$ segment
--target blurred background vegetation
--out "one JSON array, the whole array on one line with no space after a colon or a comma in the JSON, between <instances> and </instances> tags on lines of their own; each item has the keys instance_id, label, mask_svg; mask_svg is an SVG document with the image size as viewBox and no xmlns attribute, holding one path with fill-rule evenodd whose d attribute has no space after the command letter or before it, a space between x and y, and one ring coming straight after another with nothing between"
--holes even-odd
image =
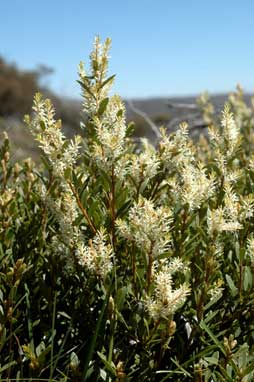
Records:
<instances>
[{"instance_id":1,"label":"blurred background vegetation","mask_svg":"<svg viewBox=\"0 0 254 382\"><path fill-rule=\"evenodd\" d=\"M54 104L57 110L57 115L63 122L66 132L70 135L79 130L80 116L80 102L75 100L67 99L60 100L60 98L48 90L44 83L45 77L53 73L53 69L43 65L38 66L36 69L29 71L20 70L17 65L6 61L3 57L0 57L0 131L7 130L15 149L15 154L16 158L23 158L27 156L32 156L35 160L38 155L38 150L34 145L32 137L22 124L23 117L26 113L30 114L33 100L34 94L39 91L50 98Z\"/></svg>"}]
</instances>

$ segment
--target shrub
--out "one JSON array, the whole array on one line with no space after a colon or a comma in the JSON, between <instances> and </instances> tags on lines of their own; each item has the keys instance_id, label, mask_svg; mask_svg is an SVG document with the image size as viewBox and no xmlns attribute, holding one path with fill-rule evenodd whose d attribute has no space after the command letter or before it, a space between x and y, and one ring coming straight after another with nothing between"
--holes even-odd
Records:
<instances>
[{"instance_id":1,"label":"shrub","mask_svg":"<svg viewBox=\"0 0 254 382\"><path fill-rule=\"evenodd\" d=\"M97 37L90 59L91 69L88 74L80 63L79 80L83 94L83 134L68 140L61 130L61 122L55 119L55 111L50 101L37 94L34 99L33 114L24 118L42 151L42 163L37 169L30 160L14 164L10 158L8 138L5 134L1 150L0 233L0 372L1 380L102 381L252 381L254 364L253 352L254 244L253 228L254 216L253 108L244 103L241 89L231 96L222 113L220 126L214 121L208 99L201 104L205 113L208 109L212 124L208 139L203 138L195 145L189 137L187 124L183 124L176 133L169 136L162 129L160 142L156 150L144 139L142 147L135 147L130 137L131 127L126 125L124 105L119 97L108 95L115 76L107 76L109 39L102 45Z\"/></svg>"},{"instance_id":2,"label":"shrub","mask_svg":"<svg viewBox=\"0 0 254 382\"><path fill-rule=\"evenodd\" d=\"M22 71L18 69L15 65L8 64L4 59L0 57L0 115L3 116L17 114L22 115L30 110L32 104L34 92L38 91L39 85L39 80L42 74L38 70L30 71Z\"/></svg>"}]
</instances>

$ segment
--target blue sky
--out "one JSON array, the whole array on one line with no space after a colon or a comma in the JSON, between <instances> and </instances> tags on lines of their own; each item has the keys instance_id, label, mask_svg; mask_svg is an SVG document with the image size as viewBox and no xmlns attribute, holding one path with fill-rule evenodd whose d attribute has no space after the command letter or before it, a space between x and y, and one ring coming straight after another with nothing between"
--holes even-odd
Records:
<instances>
[{"instance_id":1,"label":"blue sky","mask_svg":"<svg viewBox=\"0 0 254 382\"><path fill-rule=\"evenodd\" d=\"M16 62L21 68L30 69L41 63L45 64L55 69L55 73L47 79L49 86L58 93L74 97L79 97L79 88L76 83L77 75L77 65L80 60L87 62L94 36L98 34L103 38L112 37L111 63L110 72L117 74L114 90L124 97L140 97L197 94L205 90L215 93L233 90L239 81L248 92L254 89L254 0L209 0L180 0L176 1L166 0L12 0L0 0L0 54L8 60Z\"/></svg>"}]
</instances>

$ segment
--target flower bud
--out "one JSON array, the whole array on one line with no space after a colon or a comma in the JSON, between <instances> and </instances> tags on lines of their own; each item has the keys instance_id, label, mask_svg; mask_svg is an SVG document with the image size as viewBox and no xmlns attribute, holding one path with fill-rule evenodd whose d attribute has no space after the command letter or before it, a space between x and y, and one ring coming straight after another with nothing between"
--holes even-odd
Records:
<instances>
[{"instance_id":1,"label":"flower bud","mask_svg":"<svg viewBox=\"0 0 254 382\"><path fill-rule=\"evenodd\" d=\"M173 336L176 330L176 322L174 320L170 320L168 324L168 334L169 336Z\"/></svg>"}]
</instances>

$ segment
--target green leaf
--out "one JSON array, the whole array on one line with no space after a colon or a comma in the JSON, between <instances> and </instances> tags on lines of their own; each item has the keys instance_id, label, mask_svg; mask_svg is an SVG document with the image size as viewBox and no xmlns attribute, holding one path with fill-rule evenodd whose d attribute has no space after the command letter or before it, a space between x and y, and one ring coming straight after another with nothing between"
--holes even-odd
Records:
<instances>
[{"instance_id":1,"label":"green leaf","mask_svg":"<svg viewBox=\"0 0 254 382\"><path fill-rule=\"evenodd\" d=\"M246 266L245 265L243 279L244 291L246 291L252 287L252 282L253 278L252 273L250 269L250 267Z\"/></svg>"},{"instance_id":2,"label":"green leaf","mask_svg":"<svg viewBox=\"0 0 254 382\"><path fill-rule=\"evenodd\" d=\"M89 85L87 85L83 82L79 80L77 80L77 81L84 90L91 95L94 99L95 101L96 99L96 98L94 94L93 94L88 86Z\"/></svg>"},{"instance_id":3,"label":"green leaf","mask_svg":"<svg viewBox=\"0 0 254 382\"><path fill-rule=\"evenodd\" d=\"M87 353L86 358L84 361L84 366L82 376L82 382L83 382L87 381L88 375L87 375L89 368L90 362L92 358L95 349L96 343L99 333L102 323L103 318L106 310L113 285L113 280L112 280L106 296L105 297L100 313L98 317L95 329L95 333L92 335L91 342L89 348L88 355Z\"/></svg>"},{"instance_id":4,"label":"green leaf","mask_svg":"<svg viewBox=\"0 0 254 382\"><path fill-rule=\"evenodd\" d=\"M98 111L98 115L101 116L105 111L107 107L109 100L108 96L107 98L104 98L100 103Z\"/></svg>"},{"instance_id":5,"label":"green leaf","mask_svg":"<svg viewBox=\"0 0 254 382\"><path fill-rule=\"evenodd\" d=\"M65 169L64 172L64 177L66 181L71 180L72 173L72 169L69 167Z\"/></svg>"},{"instance_id":6,"label":"green leaf","mask_svg":"<svg viewBox=\"0 0 254 382\"><path fill-rule=\"evenodd\" d=\"M116 313L117 317L120 323L121 321L125 326L128 331L131 330L131 327L129 326L128 325L124 318L122 314L117 310Z\"/></svg>"},{"instance_id":7,"label":"green leaf","mask_svg":"<svg viewBox=\"0 0 254 382\"><path fill-rule=\"evenodd\" d=\"M224 347L212 332L208 326L207 326L203 320L200 323L201 330L202 329L206 331L206 332L213 341L221 351L224 355L226 355L226 351L225 351Z\"/></svg>"},{"instance_id":8,"label":"green leaf","mask_svg":"<svg viewBox=\"0 0 254 382\"><path fill-rule=\"evenodd\" d=\"M48 346L48 347L43 350L41 349L40 348L41 352L42 353L40 353L38 358L38 362L43 365L45 361L47 355L51 350L51 345Z\"/></svg>"},{"instance_id":9,"label":"green leaf","mask_svg":"<svg viewBox=\"0 0 254 382\"><path fill-rule=\"evenodd\" d=\"M122 310L125 303L125 300L128 292L128 288L129 287L125 286L121 288L117 291L116 301L117 305L117 309L120 311Z\"/></svg>"},{"instance_id":10,"label":"green leaf","mask_svg":"<svg viewBox=\"0 0 254 382\"><path fill-rule=\"evenodd\" d=\"M65 318L67 318L67 320L71 320L71 317L66 313L62 311L58 311L57 314Z\"/></svg>"},{"instance_id":11,"label":"green leaf","mask_svg":"<svg viewBox=\"0 0 254 382\"><path fill-rule=\"evenodd\" d=\"M4 371L9 369L13 366L17 364L17 363L16 361L12 361L3 366L1 367L0 365L0 373L2 373Z\"/></svg>"},{"instance_id":12,"label":"green leaf","mask_svg":"<svg viewBox=\"0 0 254 382\"><path fill-rule=\"evenodd\" d=\"M98 355L106 367L106 371L107 369L112 375L116 376L116 373L115 366L112 361L111 363L107 361L106 357L101 352L97 352Z\"/></svg>"},{"instance_id":13,"label":"green leaf","mask_svg":"<svg viewBox=\"0 0 254 382\"><path fill-rule=\"evenodd\" d=\"M124 112L123 109L119 109L119 111L117 113L117 117L119 118L123 117Z\"/></svg>"},{"instance_id":14,"label":"green leaf","mask_svg":"<svg viewBox=\"0 0 254 382\"><path fill-rule=\"evenodd\" d=\"M132 201L131 200L127 200L118 210L116 215L116 219L117 218L124 216L128 211L132 203Z\"/></svg>"},{"instance_id":15,"label":"green leaf","mask_svg":"<svg viewBox=\"0 0 254 382\"><path fill-rule=\"evenodd\" d=\"M146 188L150 180L149 178L146 178L142 183L139 190L140 194L142 194Z\"/></svg>"},{"instance_id":16,"label":"green leaf","mask_svg":"<svg viewBox=\"0 0 254 382\"><path fill-rule=\"evenodd\" d=\"M219 353L218 351L214 353L213 356L204 357L205 360L210 364L217 365L219 360Z\"/></svg>"},{"instance_id":17,"label":"green leaf","mask_svg":"<svg viewBox=\"0 0 254 382\"><path fill-rule=\"evenodd\" d=\"M115 75L113 75L109 77L100 85L99 90L103 88L105 85L111 81L113 82L113 81L115 77Z\"/></svg>"},{"instance_id":18,"label":"green leaf","mask_svg":"<svg viewBox=\"0 0 254 382\"><path fill-rule=\"evenodd\" d=\"M230 289L232 296L234 297L238 294L238 290L235 285L231 277L231 275L230 277L227 273L225 277L227 282L227 283Z\"/></svg>"},{"instance_id":19,"label":"green leaf","mask_svg":"<svg viewBox=\"0 0 254 382\"><path fill-rule=\"evenodd\" d=\"M210 310L209 310L209 311L204 320L204 321L206 324L212 320L213 320L216 315L221 311L217 310L214 311ZM206 310L210 308L210 306L214 304L209 305L211 304L209 302L204 308L204 310ZM219 300L214 299L215 301L215 302Z\"/></svg>"},{"instance_id":20,"label":"green leaf","mask_svg":"<svg viewBox=\"0 0 254 382\"><path fill-rule=\"evenodd\" d=\"M45 123L41 120L40 122L40 126L42 131L45 131L46 129Z\"/></svg>"}]
</instances>

